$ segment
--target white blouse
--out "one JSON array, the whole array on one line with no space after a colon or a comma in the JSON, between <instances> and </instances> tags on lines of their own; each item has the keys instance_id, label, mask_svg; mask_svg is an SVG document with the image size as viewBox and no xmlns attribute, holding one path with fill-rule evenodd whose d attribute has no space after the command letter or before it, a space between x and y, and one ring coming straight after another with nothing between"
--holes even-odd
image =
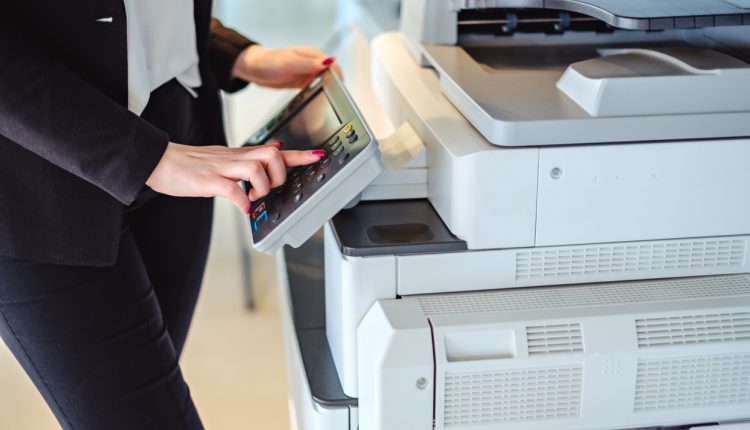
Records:
<instances>
[{"instance_id":1,"label":"white blouse","mask_svg":"<svg viewBox=\"0 0 750 430\"><path fill-rule=\"evenodd\" d=\"M128 97L128 109L139 116L145 109L152 91L175 77L195 98L193 89L202 86L198 65L199 60L197 50L193 0L124 0L127 23Z\"/></svg>"}]
</instances>

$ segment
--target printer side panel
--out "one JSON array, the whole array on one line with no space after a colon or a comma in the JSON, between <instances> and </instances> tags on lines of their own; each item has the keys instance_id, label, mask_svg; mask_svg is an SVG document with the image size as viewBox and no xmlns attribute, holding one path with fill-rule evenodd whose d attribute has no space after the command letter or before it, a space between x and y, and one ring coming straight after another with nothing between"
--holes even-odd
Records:
<instances>
[{"instance_id":1,"label":"printer side panel","mask_svg":"<svg viewBox=\"0 0 750 430\"><path fill-rule=\"evenodd\" d=\"M361 257L351 257L343 255L329 223L325 227L325 293L326 333L331 352L344 393L351 397L357 397L357 328L370 307L378 300L396 298L396 257L392 255Z\"/></svg>"}]
</instances>

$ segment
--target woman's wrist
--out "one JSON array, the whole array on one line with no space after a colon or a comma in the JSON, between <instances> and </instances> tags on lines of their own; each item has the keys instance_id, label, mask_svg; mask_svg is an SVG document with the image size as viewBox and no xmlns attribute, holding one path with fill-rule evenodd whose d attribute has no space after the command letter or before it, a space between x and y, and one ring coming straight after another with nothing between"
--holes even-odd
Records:
<instances>
[{"instance_id":1,"label":"woman's wrist","mask_svg":"<svg viewBox=\"0 0 750 430\"><path fill-rule=\"evenodd\" d=\"M258 72L259 68L262 63L261 57L269 50L261 45L254 44L246 48L237 56L232 71L232 77L248 81L253 81Z\"/></svg>"}]
</instances>

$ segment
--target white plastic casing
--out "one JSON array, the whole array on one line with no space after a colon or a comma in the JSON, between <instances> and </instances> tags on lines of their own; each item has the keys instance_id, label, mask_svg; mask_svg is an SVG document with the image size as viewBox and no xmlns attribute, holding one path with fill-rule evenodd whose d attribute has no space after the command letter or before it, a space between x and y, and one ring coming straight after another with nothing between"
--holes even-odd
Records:
<instances>
[{"instance_id":1,"label":"white plastic casing","mask_svg":"<svg viewBox=\"0 0 750 430\"><path fill-rule=\"evenodd\" d=\"M746 234L750 233L750 194L743 191L750 182L750 172L745 161L750 159L750 141L743 139L718 141L699 141L544 148L540 151L535 246L554 245ZM561 176L555 179L556 168Z\"/></svg>"},{"instance_id":2,"label":"white plastic casing","mask_svg":"<svg viewBox=\"0 0 750 430\"><path fill-rule=\"evenodd\" d=\"M381 100L395 125L409 121L427 147L428 183L428 197L451 232L467 242L471 249L533 246L536 205L536 187L539 149L535 148L505 149L490 145L455 109L440 92L439 84L432 72L418 66L408 54L399 34L385 34L373 40L373 78L378 94L383 94Z\"/></svg>"},{"instance_id":3,"label":"white plastic casing","mask_svg":"<svg viewBox=\"0 0 750 430\"><path fill-rule=\"evenodd\" d=\"M565 288L519 289L481 293L428 296L379 301L366 316L359 330L360 426L361 430L412 429L431 429L434 409L434 429L481 430L490 429L539 430L553 428L600 429L650 427L750 419L750 276L746 275L610 284L591 284ZM413 382L422 376L435 390L435 402L423 398Z\"/></svg>"},{"instance_id":4,"label":"white plastic casing","mask_svg":"<svg viewBox=\"0 0 750 430\"><path fill-rule=\"evenodd\" d=\"M401 312L395 309L393 300L377 302L368 313L359 328L357 342L360 367L358 372L359 390L359 430L391 430L396 429L433 430L433 366L432 343L428 321L418 311L418 306L415 302L408 310Z\"/></svg>"},{"instance_id":5,"label":"white plastic casing","mask_svg":"<svg viewBox=\"0 0 750 430\"><path fill-rule=\"evenodd\" d=\"M276 275L279 282L279 298L281 314L282 333L283 333L289 389L289 410L291 430L350 430L352 408L338 408L326 407L314 401L304 366L293 320L286 267L283 252L276 254Z\"/></svg>"},{"instance_id":6,"label":"white plastic casing","mask_svg":"<svg viewBox=\"0 0 750 430\"><path fill-rule=\"evenodd\" d=\"M429 199L452 233L467 242L470 250L597 243L746 234L750 233L750 195L742 191L750 181L750 171L745 165L750 156L750 141L743 139L627 144L574 145L558 147L503 148L489 144L466 120L441 93L438 78L429 70L421 67L411 59L399 34L384 34L373 42L374 78L393 123L410 122L427 147Z\"/></svg>"},{"instance_id":7,"label":"white plastic casing","mask_svg":"<svg viewBox=\"0 0 750 430\"><path fill-rule=\"evenodd\" d=\"M732 57L713 50L684 48L678 49L607 49L599 50L600 57L574 63L567 67L556 86L592 116L625 116L648 115L692 114L711 112L750 111L750 94L746 83L750 81L750 65Z\"/></svg>"},{"instance_id":8,"label":"white plastic casing","mask_svg":"<svg viewBox=\"0 0 750 430\"><path fill-rule=\"evenodd\" d=\"M351 397L357 397L357 343L356 332L360 322L372 305L378 300L396 298L396 286L393 281L396 277L396 257L392 255L379 257L349 257L342 255L328 223L325 227L324 247L325 251L325 283L326 333L328 341L344 393Z\"/></svg>"},{"instance_id":9,"label":"white plastic casing","mask_svg":"<svg viewBox=\"0 0 750 430\"><path fill-rule=\"evenodd\" d=\"M750 271L750 236L720 237L602 244L560 247L548 247L428 254L352 257L343 255L328 223L325 232L326 333L336 367L344 392L350 397L359 397L356 377L358 361L356 331L367 312L377 300L416 295L502 289L537 286L558 286L564 289L569 284L746 273Z\"/></svg>"}]
</instances>

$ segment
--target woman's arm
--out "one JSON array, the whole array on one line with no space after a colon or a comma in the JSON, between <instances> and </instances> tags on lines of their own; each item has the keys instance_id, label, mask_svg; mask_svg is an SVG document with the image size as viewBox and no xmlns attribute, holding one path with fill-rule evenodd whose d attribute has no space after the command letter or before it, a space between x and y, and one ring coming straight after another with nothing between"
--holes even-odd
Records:
<instances>
[{"instance_id":1,"label":"woman's arm","mask_svg":"<svg viewBox=\"0 0 750 430\"><path fill-rule=\"evenodd\" d=\"M252 46L257 44L234 30L224 27L218 19L212 17L210 26L207 51L208 57L209 68L220 89L229 92L235 92L245 87L249 82L233 75L233 68L236 61L243 51Z\"/></svg>"},{"instance_id":2,"label":"woman's arm","mask_svg":"<svg viewBox=\"0 0 750 430\"><path fill-rule=\"evenodd\" d=\"M325 69L331 68L342 78L342 70L332 57L316 48L304 46L276 49L267 48L252 41L233 30L223 26L219 20L212 17L208 43L209 65L213 75L222 90L232 92L241 89L250 81L262 86L277 88L300 88L306 85Z\"/></svg>"},{"instance_id":3,"label":"woman's arm","mask_svg":"<svg viewBox=\"0 0 750 430\"><path fill-rule=\"evenodd\" d=\"M89 84L54 58L6 19L0 19L0 134L57 166L86 180L103 189L124 204L132 203L161 158L168 144L167 134L135 115Z\"/></svg>"},{"instance_id":4,"label":"woman's arm","mask_svg":"<svg viewBox=\"0 0 750 430\"><path fill-rule=\"evenodd\" d=\"M263 196L269 187L277 185L285 179L285 171L279 166L314 163L322 156L311 151L283 153L274 147L263 149L214 147L194 148L169 142L167 134L140 118L92 86L62 64L5 19L0 19L0 134L57 166L99 187L124 204L131 204L146 183L156 191L175 196L222 196L228 198L243 211L249 210L249 199ZM235 182L239 180L249 180L256 191L248 197Z\"/></svg>"},{"instance_id":5,"label":"woman's arm","mask_svg":"<svg viewBox=\"0 0 750 430\"><path fill-rule=\"evenodd\" d=\"M341 69L333 57L316 48L304 46L275 49L266 48L260 45L254 44L243 50L237 58L232 71L232 76L247 81L251 81L259 85L274 88L301 88L307 85L324 70L330 68L341 77L343 78Z\"/></svg>"}]
</instances>

